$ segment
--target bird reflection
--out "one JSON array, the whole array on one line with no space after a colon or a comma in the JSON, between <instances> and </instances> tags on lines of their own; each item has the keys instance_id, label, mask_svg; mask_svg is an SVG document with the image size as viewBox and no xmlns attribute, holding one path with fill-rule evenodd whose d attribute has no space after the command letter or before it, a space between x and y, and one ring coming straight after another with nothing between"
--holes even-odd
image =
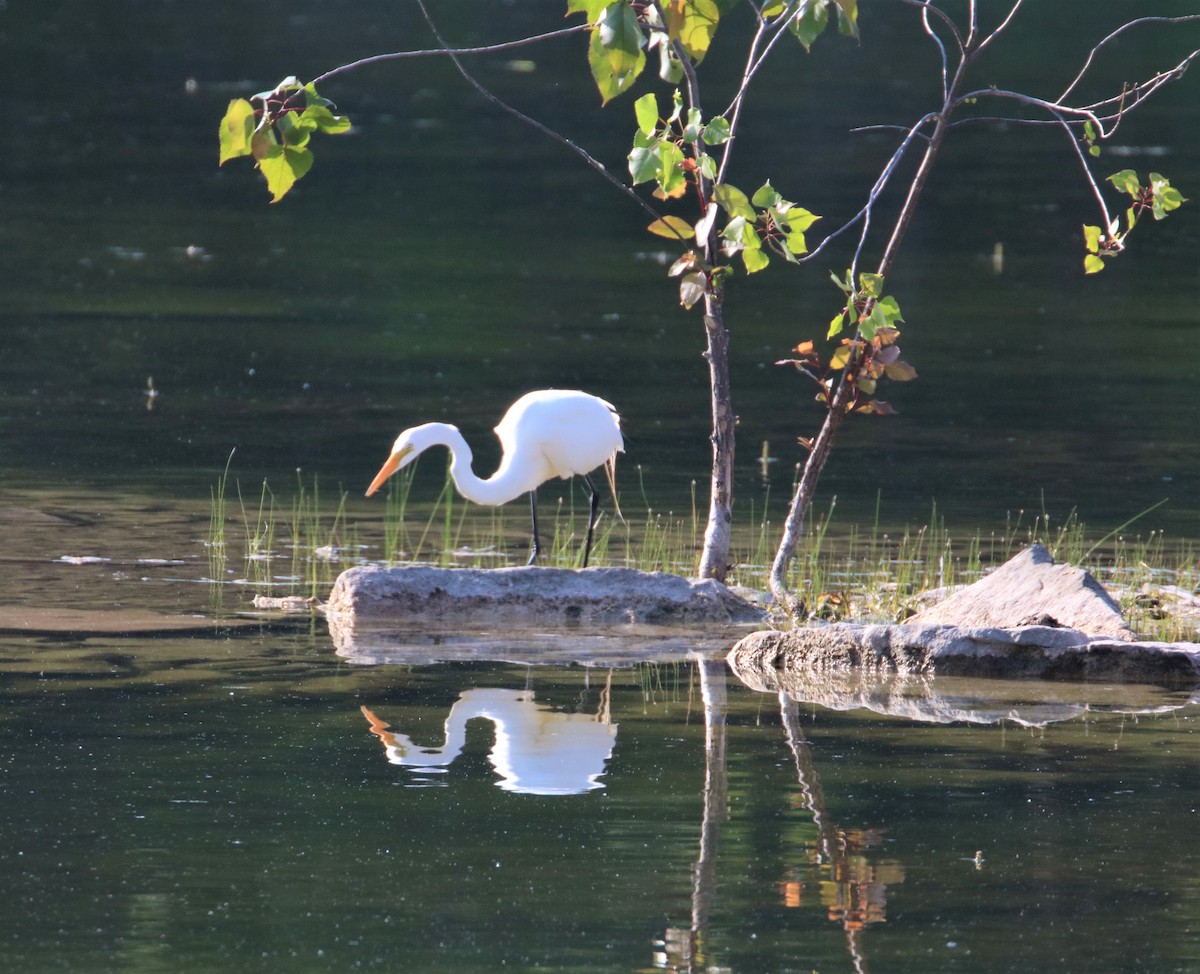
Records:
<instances>
[{"instance_id":1,"label":"bird reflection","mask_svg":"<svg viewBox=\"0 0 1200 974\"><path fill-rule=\"evenodd\" d=\"M558 712L536 703L530 690L483 688L463 691L445 719L445 741L441 747L424 747L414 744L408 736L394 731L365 706L361 708L372 733L383 743L388 761L394 765L430 770L446 770L464 748L467 722L478 717L493 722L495 737L488 759L500 778L496 785L506 791L542 795L572 795L604 787L600 780L615 743L618 726L610 722L609 687L605 689L598 715Z\"/></svg>"}]
</instances>

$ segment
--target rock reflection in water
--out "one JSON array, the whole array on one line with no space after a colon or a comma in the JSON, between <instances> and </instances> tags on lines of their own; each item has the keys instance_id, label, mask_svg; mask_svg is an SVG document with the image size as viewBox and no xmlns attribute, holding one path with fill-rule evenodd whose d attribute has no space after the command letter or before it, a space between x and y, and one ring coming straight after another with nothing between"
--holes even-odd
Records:
<instances>
[{"instance_id":1,"label":"rock reflection in water","mask_svg":"<svg viewBox=\"0 0 1200 974\"><path fill-rule=\"evenodd\" d=\"M494 725L494 743L488 759L500 777L497 786L509 792L542 795L571 795L605 787L600 780L615 743L618 725L611 723L609 707L611 685L605 685L598 714L557 712L535 702L532 690L479 688L463 691L446 718L444 743L437 747L423 747L413 743L407 735L390 730L388 725L365 706L361 708L369 723L371 732L383 743L388 761L397 766L444 772L465 747L467 721L483 717Z\"/></svg>"},{"instance_id":2,"label":"rock reflection in water","mask_svg":"<svg viewBox=\"0 0 1200 974\"><path fill-rule=\"evenodd\" d=\"M744 685L759 692L784 694L790 699L839 711L864 710L925 723L995 724L1004 721L1020 726L1038 727L1075 718L1091 712L1145 714L1170 712L1200 701L1200 692L1166 689L1145 685L1119 685L956 677L931 677L832 670L789 670L740 666L731 659L731 668Z\"/></svg>"}]
</instances>

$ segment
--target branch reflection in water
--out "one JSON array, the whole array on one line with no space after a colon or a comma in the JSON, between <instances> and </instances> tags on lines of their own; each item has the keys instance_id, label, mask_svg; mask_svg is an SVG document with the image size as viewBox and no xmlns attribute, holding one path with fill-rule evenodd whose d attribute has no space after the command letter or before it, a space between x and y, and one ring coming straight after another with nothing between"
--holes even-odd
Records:
<instances>
[{"instance_id":1,"label":"branch reflection in water","mask_svg":"<svg viewBox=\"0 0 1200 974\"><path fill-rule=\"evenodd\" d=\"M872 862L864 853L882 841L883 829L841 829L830 820L809 745L798 721L798 703L783 692L779 694L780 713L787 743L795 765L802 805L811 813L819 838L802 867L790 869L778 887L786 907L802 907L806 885L815 885L828 918L842 926L854 971L864 974L868 969L861 938L868 925L886 920L886 887L905 880L903 864L893 860ZM727 697L725 660L695 658L705 716L705 777L703 815L698 856L693 872L691 929L668 927L656 945L654 967L679 974L699 974L712 969L714 959L708 956L707 945L710 919L717 901L718 851L721 826L729 818L727 752Z\"/></svg>"},{"instance_id":2,"label":"branch reflection in water","mask_svg":"<svg viewBox=\"0 0 1200 974\"><path fill-rule=\"evenodd\" d=\"M444 772L465 747L467 721L480 717L494 724L494 742L488 759L500 778L496 786L510 792L551 796L578 794L605 786L599 781L614 747L618 727L610 721L611 670L596 714L557 712L535 702L532 689L477 688L463 691L446 717L444 743L439 747L416 746L407 735L393 731L365 705L361 708L372 732L383 743L389 763L430 772Z\"/></svg>"}]
</instances>

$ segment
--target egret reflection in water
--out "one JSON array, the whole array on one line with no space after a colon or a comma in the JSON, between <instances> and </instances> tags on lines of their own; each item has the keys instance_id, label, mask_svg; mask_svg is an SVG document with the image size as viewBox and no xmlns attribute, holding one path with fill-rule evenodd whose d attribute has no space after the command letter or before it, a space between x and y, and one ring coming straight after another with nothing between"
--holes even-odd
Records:
<instances>
[{"instance_id":1,"label":"egret reflection in water","mask_svg":"<svg viewBox=\"0 0 1200 974\"><path fill-rule=\"evenodd\" d=\"M606 689L598 715L556 711L535 702L532 691L495 688L479 688L463 691L446 718L444 744L438 748L415 745L408 736L394 731L365 706L361 707L373 733L384 744L387 760L394 765L444 771L464 749L468 721L480 717L493 723L495 739L488 759L500 777L497 786L511 792L544 795L570 795L604 787L600 780L615 743L618 726L610 722Z\"/></svg>"}]
</instances>

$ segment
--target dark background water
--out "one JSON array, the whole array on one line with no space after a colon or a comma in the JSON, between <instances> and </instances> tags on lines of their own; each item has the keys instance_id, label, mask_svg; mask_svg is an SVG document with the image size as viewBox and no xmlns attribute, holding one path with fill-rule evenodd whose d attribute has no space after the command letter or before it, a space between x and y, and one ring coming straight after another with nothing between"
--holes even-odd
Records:
<instances>
[{"instance_id":1,"label":"dark background water","mask_svg":"<svg viewBox=\"0 0 1200 974\"><path fill-rule=\"evenodd\" d=\"M412 5L396 4L108 2L8 3L0 13L0 72L11 109L0 170L0 476L9 492L47 488L205 498L233 447L236 477L290 484L296 467L359 492L400 427L435 418L459 422L486 470L496 457L489 430L508 403L530 387L582 386L619 404L629 438L625 490L634 492L633 463L657 509L689 509L692 481L707 481L707 398L700 319L678 308L641 213L563 149L487 106L445 63L428 59L367 69L332 81L325 90L356 123L354 136L319 141L313 173L276 207L244 163L216 169L215 126L229 98L268 88L289 72L308 77L362 54L434 44ZM892 421L856 421L844 435L821 490L849 524L870 517L880 496L885 523L923 522L933 502L953 526L986 533L1016 509L1078 514L1102 533L1163 498L1171 499L1142 525L1187 538L1200 534L1200 413L1188 381L1200 364L1195 337L1200 211L1191 203L1163 224L1137 229L1130 252L1095 279L1082 277L1080 225L1096 216L1061 133L969 127L949 140L890 285L907 317L903 345L921 380L886 392L902 413ZM847 133L853 125L907 121L933 106L937 63L905 6L864 7L862 45L825 37L810 56L791 49L757 83L733 180L752 189L766 178L834 225L853 212L891 147L887 135ZM799 339L821 335L838 298L826 277L849 257L837 248L810 267L735 279L728 302L739 440L739 512L765 499L756 461L765 439L776 458L771 502L780 512L800 447L821 417L803 382L774 363ZM478 59L481 80L580 142L619 174L632 128L630 100L600 108L583 65L583 41L575 38L516 53L536 62L533 73L511 71L509 54ZM1145 5L1113 2L1089 5L1085 24L1075 9L1028 5L975 80L1050 95L1061 89L1088 43ZM1200 193L1194 78L1190 76L1123 123L1120 152L1098 162L1098 171L1162 169L1187 196ZM478 44L562 25L559 3L487 3L436 11L452 41ZM1111 48L1096 73L1118 83L1179 59L1200 34L1195 26L1147 28ZM720 59L746 27L733 23L704 68L710 107L729 97L734 67ZM148 376L160 394L153 412L143 408ZM994 244L1004 244L1004 274L990 270ZM1160 3L1154 13L1188 13L1188 3ZM431 499L441 472L427 463Z\"/></svg>"},{"instance_id":2,"label":"dark background water","mask_svg":"<svg viewBox=\"0 0 1200 974\"><path fill-rule=\"evenodd\" d=\"M318 144L314 172L278 207L245 164L216 169L216 125L227 101L371 52L431 44L410 3L165 1L0 2L0 74L8 110L0 153L0 534L5 580L0 639L0 958L3 971L686 970L681 947L697 929L692 969L737 971L1185 971L1197 967L1196 716L1187 694L1145 688L1043 687L992 696L992 710L1067 700L1064 722L937 725L808 702L783 706L807 741L789 749L778 696L753 692L717 665L654 653L629 668L525 665L519 645L487 659L436 665L445 643L389 666L338 654L321 620L163 634L152 620L246 609L246 589L201 585L211 490L234 447L233 477L289 491L296 472L359 493L400 427L435 417L458 420L487 468L489 427L518 392L549 385L582 385L620 404L629 438L623 492L637 497L636 463L653 506L684 511L707 470L707 393L699 319L678 309L641 214L564 152L486 107L445 64L423 61L351 74L326 90L357 123L355 135ZM1015 508L1079 513L1102 532L1168 495L1150 523L1186 539L1199 535L1195 306L1200 218L1195 204L1134 236L1132 251L1094 280L1081 277L1079 224L1095 219L1066 144L1056 134L974 128L950 141L891 284L908 319L903 346L922 379L889 393L902 415L849 429L821 491L850 525L871 519L882 495L884 526L924 520L933 501L956 528L987 533ZM765 178L833 223L853 212L890 147L884 137L846 134L852 124L907 121L931 106L934 64L906 6L864 4L861 47L829 37L808 57L794 50L762 79L736 179L751 188ZM832 316L834 252L819 266L735 281L729 306L739 427L739 519L767 495L755 462L764 438L772 445L775 510L818 411L794 376L770 364ZM493 722L468 721L463 752L439 775L390 764L361 707L423 746L437 745L454 702L475 689L526 695L544 720L606 715L615 737L598 789L563 797L503 790ZM480 77L621 169L632 124L628 100L599 110L578 38L531 52L533 74L483 58ZM1088 41L1147 4L1029 4L978 80L1056 93ZM1111 168L1162 169L1188 197L1200 194L1194 76L1127 121ZM452 40L474 44L561 25L560 2L449 4L435 11ZM1200 30L1155 28L1114 47L1110 77L1130 80L1194 47ZM704 705L725 693L726 758L706 761ZM705 75L718 105L731 84L715 51ZM432 499L442 471L429 463L416 490ZM555 658L585 658L583 647L564 637ZM64 553L112 558L87 565L52 560ZM995 243L1004 243L1005 273L990 271ZM1191 13L1191 4L1161 2L1153 13ZM352 516L379 510L353 498ZM147 377L161 394L146 410Z\"/></svg>"}]
</instances>

